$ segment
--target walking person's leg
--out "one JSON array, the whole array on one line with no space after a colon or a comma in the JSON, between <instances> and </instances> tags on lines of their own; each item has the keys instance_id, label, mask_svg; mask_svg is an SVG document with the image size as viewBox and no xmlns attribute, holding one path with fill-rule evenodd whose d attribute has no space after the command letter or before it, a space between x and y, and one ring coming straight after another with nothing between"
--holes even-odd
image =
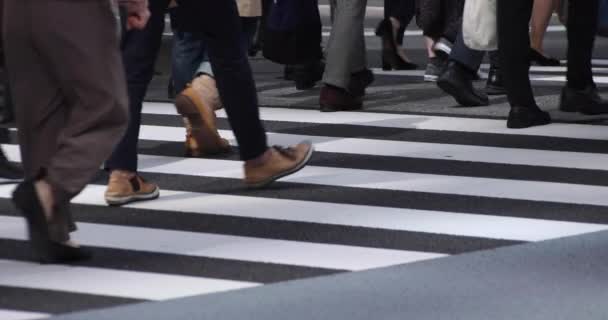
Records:
<instances>
[{"instance_id":1,"label":"walking person's leg","mask_svg":"<svg viewBox=\"0 0 608 320\"><path fill-rule=\"evenodd\" d=\"M365 71L367 67L365 61L364 22L367 0L336 0L335 5L335 10L331 35L331 45L327 49L327 61L323 81L325 85L321 90L320 99L321 111L330 111L353 110L362 108L362 93L364 88L352 89L351 82L353 74Z\"/></svg>"},{"instance_id":2,"label":"walking person's leg","mask_svg":"<svg viewBox=\"0 0 608 320\"><path fill-rule=\"evenodd\" d=\"M98 2L82 1L53 1L22 0L6 2L5 26L4 35L7 51L7 60L13 66L9 71L15 100L18 105L17 116L22 159L28 179L19 185L13 195L13 201L26 218L30 232L30 239L36 250L37 258L46 262L60 262L84 259L89 257L86 251L69 241L69 231L73 230L69 209L70 200L79 193L98 171L101 164L107 157L124 132L127 122L127 98L125 78L119 51L118 32L115 17L110 6L100 6ZM37 87L37 95L30 94L32 86Z\"/></svg>"},{"instance_id":3,"label":"walking person's leg","mask_svg":"<svg viewBox=\"0 0 608 320\"><path fill-rule=\"evenodd\" d=\"M226 110L228 118L238 143L241 158L244 162L246 184L253 187L260 187L265 186L282 177L293 173L304 167L312 155L312 146L308 143L302 143L290 148L268 148L265 131L260 120L256 89L248 59L240 44L241 28L235 1L189 0L182 0L178 2L182 10L196 12L196 16L187 24L202 31L209 50L209 55L221 100ZM182 110L183 114L189 118L198 117L195 110Z\"/></svg>"},{"instance_id":4,"label":"walking person's leg","mask_svg":"<svg viewBox=\"0 0 608 320\"><path fill-rule=\"evenodd\" d=\"M138 145L143 102L149 84L153 78L155 65L161 44L162 35L165 24L165 12L170 0L153 0L148 4L152 16L144 30L131 30L124 33L121 45L122 55L127 81L129 100L129 111L130 115L128 128L125 134L114 149L112 154L105 164L106 169L110 172L110 178L105 195L106 202L111 205L120 205L139 200L156 199L159 195L159 187L155 184L146 181L137 174L138 164Z\"/></svg>"},{"instance_id":5,"label":"walking person's leg","mask_svg":"<svg viewBox=\"0 0 608 320\"><path fill-rule=\"evenodd\" d=\"M500 64L503 70L504 83L507 95L511 108L507 124L508 128L523 128L540 125L551 123L549 114L539 109L534 98L529 77L530 62L529 57L529 22L532 10L532 0L498 0L497 17L498 28Z\"/></svg>"},{"instance_id":6,"label":"walking person's leg","mask_svg":"<svg viewBox=\"0 0 608 320\"><path fill-rule=\"evenodd\" d=\"M560 61L554 58L548 57L544 54L543 45L544 38L552 16L556 8L557 0L534 0L532 16L530 23L530 43L531 41L530 56L531 62L544 66L560 66Z\"/></svg>"},{"instance_id":7,"label":"walking person's leg","mask_svg":"<svg viewBox=\"0 0 608 320\"><path fill-rule=\"evenodd\" d=\"M591 115L608 113L608 102L600 97L595 83L593 79L592 66L592 56L596 34L598 27L598 11L599 2L595 0L587 1L570 1L569 6L568 29L568 61L567 84L562 91L560 108L562 111L573 112L577 111L582 113Z\"/></svg>"}]
</instances>

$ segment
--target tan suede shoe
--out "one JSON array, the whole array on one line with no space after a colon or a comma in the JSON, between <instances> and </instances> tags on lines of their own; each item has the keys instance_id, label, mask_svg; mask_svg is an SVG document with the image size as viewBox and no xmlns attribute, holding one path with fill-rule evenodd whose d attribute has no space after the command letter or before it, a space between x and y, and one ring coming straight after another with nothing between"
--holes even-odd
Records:
<instances>
[{"instance_id":1,"label":"tan suede shoe","mask_svg":"<svg viewBox=\"0 0 608 320\"><path fill-rule=\"evenodd\" d=\"M159 191L159 187L155 184L147 182L137 174L121 170L115 170L110 174L110 178L105 195L105 200L109 205L118 206L137 201L150 200L158 198L160 193Z\"/></svg>"},{"instance_id":2,"label":"tan suede shoe","mask_svg":"<svg viewBox=\"0 0 608 320\"><path fill-rule=\"evenodd\" d=\"M231 148L227 140L221 138L217 130L214 109L219 107L219 97L209 89L210 83L206 88L210 90L195 90L195 86L190 86L183 91L176 97L175 104L178 111L186 119L185 123L187 132L186 143L186 155L197 156L230 152ZM209 76L203 76L212 80Z\"/></svg>"},{"instance_id":3,"label":"tan suede shoe","mask_svg":"<svg viewBox=\"0 0 608 320\"><path fill-rule=\"evenodd\" d=\"M269 157L263 164L254 166L246 163L244 166L245 176L245 184L250 187L255 188L259 188L264 187L281 178L294 173L306 166L313 153L313 148L311 142L303 142L292 147L284 148L276 146L269 149L271 153Z\"/></svg>"}]
</instances>

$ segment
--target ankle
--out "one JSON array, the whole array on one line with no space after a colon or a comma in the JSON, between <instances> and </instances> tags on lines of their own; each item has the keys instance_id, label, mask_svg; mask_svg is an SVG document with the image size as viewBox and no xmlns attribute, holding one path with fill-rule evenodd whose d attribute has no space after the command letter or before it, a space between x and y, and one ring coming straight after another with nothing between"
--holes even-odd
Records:
<instances>
[{"instance_id":1,"label":"ankle","mask_svg":"<svg viewBox=\"0 0 608 320\"><path fill-rule=\"evenodd\" d=\"M110 176L113 177L118 177L130 179L136 176L136 172L125 170L115 169L111 171Z\"/></svg>"},{"instance_id":2,"label":"ankle","mask_svg":"<svg viewBox=\"0 0 608 320\"><path fill-rule=\"evenodd\" d=\"M260 166L265 164L270 158L272 154L272 151L269 147L266 151L259 156L255 158L245 161L246 166Z\"/></svg>"},{"instance_id":3,"label":"ankle","mask_svg":"<svg viewBox=\"0 0 608 320\"><path fill-rule=\"evenodd\" d=\"M35 189L45 215L47 221L52 220L53 213L53 209L55 204L52 187L47 181L43 180L39 180L34 183Z\"/></svg>"}]
</instances>

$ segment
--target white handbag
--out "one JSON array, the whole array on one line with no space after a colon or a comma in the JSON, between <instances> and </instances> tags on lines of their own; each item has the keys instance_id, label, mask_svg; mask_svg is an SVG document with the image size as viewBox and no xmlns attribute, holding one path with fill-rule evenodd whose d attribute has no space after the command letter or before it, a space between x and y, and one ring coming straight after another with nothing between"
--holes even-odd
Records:
<instances>
[{"instance_id":1,"label":"white handbag","mask_svg":"<svg viewBox=\"0 0 608 320\"><path fill-rule=\"evenodd\" d=\"M463 17L463 36L465 44L470 48L475 50L486 51L496 50L498 47L497 22L497 0L466 0L465 3Z\"/></svg>"}]
</instances>

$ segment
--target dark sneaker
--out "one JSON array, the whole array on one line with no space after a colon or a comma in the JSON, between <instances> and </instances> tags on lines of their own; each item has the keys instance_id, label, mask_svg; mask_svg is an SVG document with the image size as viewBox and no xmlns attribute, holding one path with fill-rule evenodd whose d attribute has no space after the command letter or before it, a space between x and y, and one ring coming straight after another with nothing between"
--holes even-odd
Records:
<instances>
[{"instance_id":1,"label":"dark sneaker","mask_svg":"<svg viewBox=\"0 0 608 320\"><path fill-rule=\"evenodd\" d=\"M548 113L543 111L536 106L532 107L523 107L515 106L511 108L509 115L507 123L507 127L513 129L519 129L531 127L535 126L546 125L551 123L551 118Z\"/></svg>"},{"instance_id":2,"label":"dark sneaker","mask_svg":"<svg viewBox=\"0 0 608 320\"><path fill-rule=\"evenodd\" d=\"M453 45L454 44L445 38L440 38L439 41L435 42L434 47L433 45L433 50L437 56L443 58L441 59L447 60L449 57L451 53Z\"/></svg>"},{"instance_id":3,"label":"dark sneaker","mask_svg":"<svg viewBox=\"0 0 608 320\"><path fill-rule=\"evenodd\" d=\"M452 61L449 64L445 72L441 75L437 81L437 85L445 92L455 98L455 99L460 105L469 107L480 106L485 106L489 105L489 100L486 94L477 90L472 84L474 73L457 63Z\"/></svg>"},{"instance_id":4,"label":"dark sneaker","mask_svg":"<svg viewBox=\"0 0 608 320\"><path fill-rule=\"evenodd\" d=\"M596 87L594 86L590 86L583 90L579 90L566 87L562 88L560 110L566 112L580 112L587 115L591 115L608 114L608 101L601 98Z\"/></svg>"},{"instance_id":5,"label":"dark sneaker","mask_svg":"<svg viewBox=\"0 0 608 320\"><path fill-rule=\"evenodd\" d=\"M427 82L436 82L438 78L443 72L445 68L446 62L446 61L441 58L437 57L430 59L428 64L427 65L424 76L424 81Z\"/></svg>"},{"instance_id":6,"label":"dark sneaker","mask_svg":"<svg viewBox=\"0 0 608 320\"><path fill-rule=\"evenodd\" d=\"M244 167L245 175L245 182L247 186L254 188L264 187L281 178L294 173L306 166L313 153L313 148L311 142L303 142L292 147L286 148L275 146L271 148L271 154L268 160L264 163L260 165L250 165L245 163Z\"/></svg>"},{"instance_id":7,"label":"dark sneaker","mask_svg":"<svg viewBox=\"0 0 608 320\"><path fill-rule=\"evenodd\" d=\"M362 109L363 105L362 101L362 97L358 97L344 89L328 85L326 85L321 89L320 96L320 111L325 112L350 111Z\"/></svg>"},{"instance_id":8,"label":"dark sneaker","mask_svg":"<svg viewBox=\"0 0 608 320\"><path fill-rule=\"evenodd\" d=\"M503 95L507 93L505 89L501 70L497 67L491 66L486 84L486 95Z\"/></svg>"}]
</instances>

